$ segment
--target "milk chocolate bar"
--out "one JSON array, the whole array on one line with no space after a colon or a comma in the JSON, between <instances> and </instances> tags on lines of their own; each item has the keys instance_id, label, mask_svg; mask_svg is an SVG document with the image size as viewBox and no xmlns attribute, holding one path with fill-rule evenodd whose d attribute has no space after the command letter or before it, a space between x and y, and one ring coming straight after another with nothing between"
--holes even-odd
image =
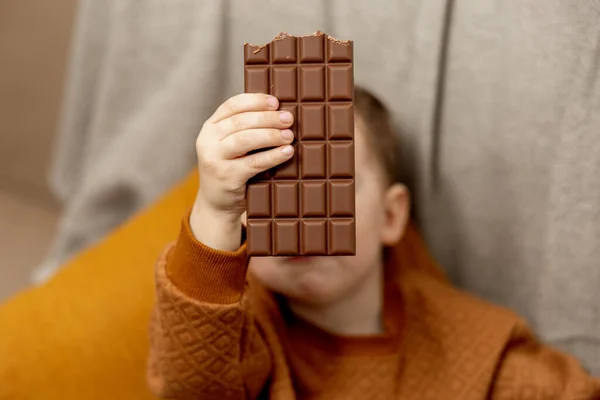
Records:
<instances>
[{"instance_id":1,"label":"milk chocolate bar","mask_svg":"<svg viewBox=\"0 0 600 400\"><path fill-rule=\"evenodd\" d=\"M247 235L249 256L355 255L355 222L354 109L353 42L336 40L321 32L308 36L296 37L282 32L266 45L259 46L244 44L245 92L270 94L280 99L280 110L289 110L294 116L293 126L295 155L290 161L254 177L247 186Z\"/></svg>"}]
</instances>

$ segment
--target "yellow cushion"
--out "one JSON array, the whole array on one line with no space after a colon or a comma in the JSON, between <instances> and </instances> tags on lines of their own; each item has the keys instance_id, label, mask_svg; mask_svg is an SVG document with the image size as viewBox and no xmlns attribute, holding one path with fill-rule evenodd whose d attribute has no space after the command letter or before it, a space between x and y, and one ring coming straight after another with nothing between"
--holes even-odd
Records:
<instances>
[{"instance_id":1,"label":"yellow cushion","mask_svg":"<svg viewBox=\"0 0 600 400\"><path fill-rule=\"evenodd\" d=\"M101 242L73 259L47 284L23 292L0 306L0 399L153 399L146 386L145 376L148 345L148 321L154 298L153 269L156 259L167 243L176 239L181 225L181 219L193 203L197 189L197 174L193 173L154 205L140 213Z\"/></svg>"}]
</instances>

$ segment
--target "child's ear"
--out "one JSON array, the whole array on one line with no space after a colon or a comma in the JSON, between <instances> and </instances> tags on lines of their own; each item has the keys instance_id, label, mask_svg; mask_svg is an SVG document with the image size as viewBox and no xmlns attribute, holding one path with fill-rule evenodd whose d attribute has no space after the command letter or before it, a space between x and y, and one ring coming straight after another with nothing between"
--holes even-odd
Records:
<instances>
[{"instance_id":1,"label":"child's ear","mask_svg":"<svg viewBox=\"0 0 600 400\"><path fill-rule=\"evenodd\" d=\"M410 218L410 194L406 186L396 183L387 189L384 200L384 222L381 233L381 241L384 246L393 246L399 242L403 235Z\"/></svg>"}]
</instances>

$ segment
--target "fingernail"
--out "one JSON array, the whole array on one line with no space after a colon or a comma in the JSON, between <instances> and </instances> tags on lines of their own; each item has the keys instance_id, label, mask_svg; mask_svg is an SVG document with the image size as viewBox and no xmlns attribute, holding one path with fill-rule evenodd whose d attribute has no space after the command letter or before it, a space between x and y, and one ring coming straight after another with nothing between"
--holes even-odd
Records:
<instances>
[{"instance_id":1,"label":"fingernail","mask_svg":"<svg viewBox=\"0 0 600 400\"><path fill-rule=\"evenodd\" d=\"M271 96L268 96L267 98L267 102L270 108L275 109L278 107L278 101L275 97Z\"/></svg>"},{"instance_id":2,"label":"fingernail","mask_svg":"<svg viewBox=\"0 0 600 400\"><path fill-rule=\"evenodd\" d=\"M281 135L283 139L289 141L293 139L293 133L291 130L287 129L282 131L281 130Z\"/></svg>"},{"instance_id":3,"label":"fingernail","mask_svg":"<svg viewBox=\"0 0 600 400\"><path fill-rule=\"evenodd\" d=\"M283 155L288 156L292 155L293 153L293 147L289 145L284 147L283 146L282 151L281 149Z\"/></svg>"},{"instance_id":4,"label":"fingernail","mask_svg":"<svg viewBox=\"0 0 600 400\"><path fill-rule=\"evenodd\" d=\"M292 122L293 118L290 112L281 112L279 115L280 121L284 123L288 123Z\"/></svg>"}]
</instances>

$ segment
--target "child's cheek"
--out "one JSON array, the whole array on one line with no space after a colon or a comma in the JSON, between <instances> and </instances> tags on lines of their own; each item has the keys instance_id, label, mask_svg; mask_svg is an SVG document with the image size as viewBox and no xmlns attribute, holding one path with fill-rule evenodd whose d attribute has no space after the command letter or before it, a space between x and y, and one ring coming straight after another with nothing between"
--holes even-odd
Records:
<instances>
[{"instance_id":1,"label":"child's cheek","mask_svg":"<svg viewBox=\"0 0 600 400\"><path fill-rule=\"evenodd\" d=\"M384 213L382 209L382 205L375 194L368 195L364 195L361 193L357 193L356 200L356 230L357 246L359 249L367 245L378 247L380 246L380 234L382 223L382 217Z\"/></svg>"},{"instance_id":2,"label":"child's cheek","mask_svg":"<svg viewBox=\"0 0 600 400\"><path fill-rule=\"evenodd\" d=\"M362 180L359 185L355 185L355 201L356 215L357 233L362 229L373 228L380 224L381 218L384 213L382 200L379 195L380 191L375 183Z\"/></svg>"}]
</instances>

